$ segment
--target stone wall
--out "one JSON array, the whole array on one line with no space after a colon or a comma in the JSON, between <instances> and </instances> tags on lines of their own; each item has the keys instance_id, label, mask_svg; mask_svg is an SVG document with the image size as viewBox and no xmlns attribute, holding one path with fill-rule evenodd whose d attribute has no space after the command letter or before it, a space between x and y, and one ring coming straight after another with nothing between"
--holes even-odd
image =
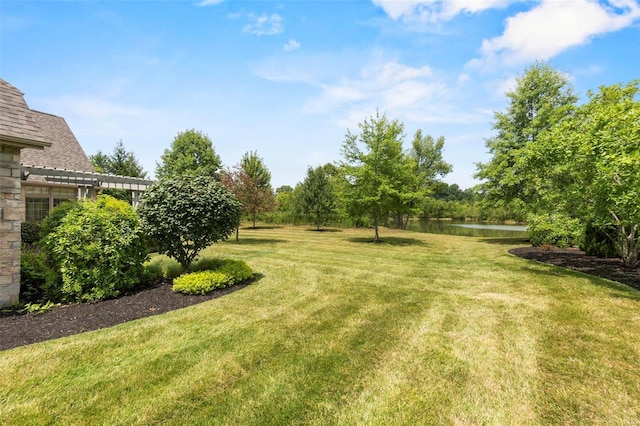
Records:
<instances>
[{"instance_id":1,"label":"stone wall","mask_svg":"<svg viewBox=\"0 0 640 426\"><path fill-rule=\"evenodd\" d=\"M17 302L20 291L20 258L21 240L20 227L22 214L21 203L20 158L20 149L12 147L0 145L0 308Z\"/></svg>"}]
</instances>

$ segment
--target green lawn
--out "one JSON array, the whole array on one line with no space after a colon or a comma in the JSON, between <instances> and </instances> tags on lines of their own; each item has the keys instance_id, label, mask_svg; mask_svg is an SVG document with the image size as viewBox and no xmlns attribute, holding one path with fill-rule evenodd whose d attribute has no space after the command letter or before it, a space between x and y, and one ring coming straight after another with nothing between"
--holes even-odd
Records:
<instances>
[{"instance_id":1,"label":"green lawn","mask_svg":"<svg viewBox=\"0 0 640 426\"><path fill-rule=\"evenodd\" d=\"M107 329L0 352L0 424L296 424L385 425L404 424L640 424L640 293L622 285L509 256L507 250L516 242L381 230L384 244L371 245L372 231L352 230L319 233L300 228L241 230L241 241L216 244L207 253L245 260L260 277L254 284L222 298L184 309Z\"/></svg>"}]
</instances>

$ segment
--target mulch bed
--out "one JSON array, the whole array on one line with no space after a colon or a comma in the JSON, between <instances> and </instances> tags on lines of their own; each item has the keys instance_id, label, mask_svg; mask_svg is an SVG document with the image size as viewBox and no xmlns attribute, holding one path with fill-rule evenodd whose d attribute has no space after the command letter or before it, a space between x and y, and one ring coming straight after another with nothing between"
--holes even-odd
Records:
<instances>
[{"instance_id":1,"label":"mulch bed","mask_svg":"<svg viewBox=\"0 0 640 426\"><path fill-rule=\"evenodd\" d=\"M189 296L172 292L170 282L164 282L150 288L114 299L91 303L72 304L56 307L45 313L33 313L0 317L0 351L37 342L108 327L133 320L163 313L217 298L245 287L250 284L241 284L202 296ZM521 247L509 251L510 253L523 258L551 264L619 282L640 290L640 268L628 268L618 259L603 259L587 255L578 249L562 249L546 250L534 247Z\"/></svg>"},{"instance_id":2,"label":"mulch bed","mask_svg":"<svg viewBox=\"0 0 640 426\"><path fill-rule=\"evenodd\" d=\"M30 313L0 317L0 351L42 341L113 326L122 323L150 316L157 315L214 299L246 287L249 283L238 284L232 287L214 291L202 296L181 294L173 292L169 282L162 282L152 287L114 299L90 303L76 303L55 307L45 313Z\"/></svg>"},{"instance_id":3,"label":"mulch bed","mask_svg":"<svg viewBox=\"0 0 640 426\"><path fill-rule=\"evenodd\" d=\"M593 256L587 256L583 251L573 248L568 248L564 249L556 248L549 250L536 247L521 247L509 250L510 253L522 258L533 260L558 266L622 283L634 288L640 290L640 267L633 268L625 266L621 260L616 258L600 258Z\"/></svg>"}]
</instances>

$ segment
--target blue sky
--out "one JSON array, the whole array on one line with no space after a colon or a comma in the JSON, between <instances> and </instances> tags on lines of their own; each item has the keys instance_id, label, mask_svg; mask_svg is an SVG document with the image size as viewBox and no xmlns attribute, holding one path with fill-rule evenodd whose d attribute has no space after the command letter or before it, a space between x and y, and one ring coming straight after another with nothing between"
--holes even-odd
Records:
<instances>
[{"instance_id":1,"label":"blue sky","mask_svg":"<svg viewBox=\"0 0 640 426\"><path fill-rule=\"evenodd\" d=\"M544 60L568 75L582 100L589 89L640 78L640 2L636 0L449 0L258 1L210 0L113 0L109 1L3 0L0 4L0 76L23 91L30 108L65 117L87 154L110 152L119 139L138 158L149 173L178 132L193 128L209 135L225 166L235 165L246 151L257 150L272 173L273 187L301 182L308 167L341 160L340 151L347 129L357 133L357 124L378 111L405 123L405 143L408 147L416 130L446 139L444 156L454 169L444 180L466 188L474 185L475 162L489 160L484 140L492 135L493 112L506 108L505 91L515 86L515 78L536 60Z\"/></svg>"}]
</instances>

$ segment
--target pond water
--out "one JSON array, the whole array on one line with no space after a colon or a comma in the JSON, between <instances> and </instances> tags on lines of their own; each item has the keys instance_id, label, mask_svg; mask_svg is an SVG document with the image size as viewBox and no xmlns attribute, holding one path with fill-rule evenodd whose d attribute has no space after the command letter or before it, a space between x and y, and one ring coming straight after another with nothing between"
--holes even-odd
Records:
<instances>
[{"instance_id":1,"label":"pond water","mask_svg":"<svg viewBox=\"0 0 640 426\"><path fill-rule=\"evenodd\" d=\"M464 222L448 221L426 220L411 220L408 225L407 229L411 231L418 232L478 237L515 238L527 238L526 225L496 224L492 224L477 222Z\"/></svg>"}]
</instances>

